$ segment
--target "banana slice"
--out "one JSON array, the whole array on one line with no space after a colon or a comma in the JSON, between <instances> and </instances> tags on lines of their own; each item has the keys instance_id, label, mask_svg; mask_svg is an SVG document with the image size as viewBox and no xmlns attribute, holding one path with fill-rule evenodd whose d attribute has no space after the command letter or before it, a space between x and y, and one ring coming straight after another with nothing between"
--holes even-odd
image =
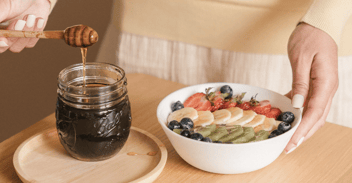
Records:
<instances>
[{"instance_id":1,"label":"banana slice","mask_svg":"<svg viewBox=\"0 0 352 183\"><path fill-rule=\"evenodd\" d=\"M269 131L273 130L274 126L276 123L275 119L273 118L265 118L264 122L262 126L263 126L263 130L268 131Z\"/></svg>"},{"instance_id":2,"label":"banana slice","mask_svg":"<svg viewBox=\"0 0 352 183\"><path fill-rule=\"evenodd\" d=\"M203 126L210 125L214 120L214 115L209 111L198 111L198 118L193 121L194 122L194 126Z\"/></svg>"},{"instance_id":3,"label":"banana slice","mask_svg":"<svg viewBox=\"0 0 352 183\"><path fill-rule=\"evenodd\" d=\"M254 132L256 133L260 131L261 130L263 130L263 124L259 125L255 127L254 128Z\"/></svg>"},{"instance_id":4,"label":"banana slice","mask_svg":"<svg viewBox=\"0 0 352 183\"><path fill-rule=\"evenodd\" d=\"M272 130L274 130L278 128L278 125L283 121L277 121L275 120L274 124L273 122L274 126Z\"/></svg>"},{"instance_id":5,"label":"banana slice","mask_svg":"<svg viewBox=\"0 0 352 183\"><path fill-rule=\"evenodd\" d=\"M253 127L253 128L259 125L263 124L263 123L266 118L266 116L264 115L256 115L253 120L248 123L244 124L243 127Z\"/></svg>"},{"instance_id":6,"label":"banana slice","mask_svg":"<svg viewBox=\"0 0 352 183\"><path fill-rule=\"evenodd\" d=\"M168 116L168 120L167 121L169 122L173 120L175 120L179 122L180 122L181 119L187 117L193 119L191 120L196 120L194 119L198 118L198 114L196 109L190 107L186 107L184 108L183 108L173 112Z\"/></svg>"},{"instance_id":7,"label":"banana slice","mask_svg":"<svg viewBox=\"0 0 352 183\"><path fill-rule=\"evenodd\" d=\"M250 110L245 110L247 111L243 111L243 117L236 121L231 123L226 124L229 125L239 125L243 126L244 124L248 123L253 120L256 115L257 115L254 111Z\"/></svg>"},{"instance_id":8,"label":"banana slice","mask_svg":"<svg viewBox=\"0 0 352 183\"><path fill-rule=\"evenodd\" d=\"M225 122L231 118L231 114L230 111L229 111L225 109L220 109L222 110L218 110L214 112L213 111L214 119L213 124L225 124L227 123Z\"/></svg>"},{"instance_id":9,"label":"banana slice","mask_svg":"<svg viewBox=\"0 0 352 183\"><path fill-rule=\"evenodd\" d=\"M243 117L243 110L240 108L236 107L232 107L227 109L229 112L230 110L231 116L231 117L227 122L227 123L231 123L236 121Z\"/></svg>"}]
</instances>

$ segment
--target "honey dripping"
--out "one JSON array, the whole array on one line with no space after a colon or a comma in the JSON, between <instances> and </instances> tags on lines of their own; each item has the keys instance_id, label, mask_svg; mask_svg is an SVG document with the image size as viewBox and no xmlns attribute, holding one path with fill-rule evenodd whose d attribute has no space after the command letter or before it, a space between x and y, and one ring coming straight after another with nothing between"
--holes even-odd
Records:
<instances>
[{"instance_id":1,"label":"honey dripping","mask_svg":"<svg viewBox=\"0 0 352 183\"><path fill-rule=\"evenodd\" d=\"M87 47L82 47L81 50L82 57L83 69L83 83L82 87L85 87L86 85L86 78L85 80L86 72L86 67L85 69L86 61L87 51Z\"/></svg>"}]
</instances>

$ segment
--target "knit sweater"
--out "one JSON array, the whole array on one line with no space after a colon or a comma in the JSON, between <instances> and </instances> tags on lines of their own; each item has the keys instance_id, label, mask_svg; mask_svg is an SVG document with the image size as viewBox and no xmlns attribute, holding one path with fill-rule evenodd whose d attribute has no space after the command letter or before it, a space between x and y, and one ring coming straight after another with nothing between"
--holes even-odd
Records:
<instances>
[{"instance_id":1,"label":"knit sweater","mask_svg":"<svg viewBox=\"0 0 352 183\"><path fill-rule=\"evenodd\" d=\"M324 31L330 35L339 46L339 55L352 55L352 19L349 18L352 12L352 0L293 0L184 0L126 0L122 2L115 2L115 8L113 20L115 26L123 31L139 35L189 43L201 46L235 51L239 52L273 54L286 54L288 39L297 24L301 21L305 22ZM123 16L123 20L117 20Z\"/></svg>"},{"instance_id":2,"label":"knit sweater","mask_svg":"<svg viewBox=\"0 0 352 183\"><path fill-rule=\"evenodd\" d=\"M348 17L352 14L352 0L346 0L246 0L116 0L114 10L113 22L117 28L130 33L176 41L180 41L202 46L242 52L268 53L271 54L286 54L286 46L289 37L296 25L300 22L304 22L324 31L332 37L339 47L339 55L352 55L352 19ZM50 0L53 8L57 0Z\"/></svg>"}]
</instances>

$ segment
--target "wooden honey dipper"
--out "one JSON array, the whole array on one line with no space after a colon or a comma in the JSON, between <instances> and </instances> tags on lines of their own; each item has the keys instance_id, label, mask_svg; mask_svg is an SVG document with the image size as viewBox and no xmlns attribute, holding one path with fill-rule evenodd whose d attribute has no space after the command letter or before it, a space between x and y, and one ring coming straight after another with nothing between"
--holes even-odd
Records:
<instances>
[{"instance_id":1,"label":"wooden honey dipper","mask_svg":"<svg viewBox=\"0 0 352 183\"><path fill-rule=\"evenodd\" d=\"M0 30L0 37L11 37L30 38L34 38L55 39L64 39L67 44L74 47L88 47L92 45L98 41L98 35L96 31L90 27L85 25L75 25L65 29L64 31L22 31L4 30Z\"/></svg>"}]
</instances>

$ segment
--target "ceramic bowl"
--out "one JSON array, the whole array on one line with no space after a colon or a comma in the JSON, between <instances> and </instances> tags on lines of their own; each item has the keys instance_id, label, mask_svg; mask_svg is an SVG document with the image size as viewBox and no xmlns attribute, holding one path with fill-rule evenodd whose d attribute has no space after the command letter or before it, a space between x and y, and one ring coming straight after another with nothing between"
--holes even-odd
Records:
<instances>
[{"instance_id":1,"label":"ceramic bowl","mask_svg":"<svg viewBox=\"0 0 352 183\"><path fill-rule=\"evenodd\" d=\"M202 170L214 173L225 174L236 174L254 171L265 167L271 163L281 154L300 123L301 119L301 111L292 107L291 100L284 96L275 92L261 88L247 85L231 83L207 83L183 88L172 93L165 97L159 104L157 110L157 117L160 124L177 153L188 163L193 166ZM246 92L244 100L250 100L251 96L258 94L256 98L258 101L265 100L269 100L272 106L280 108L283 111L290 111L294 113L295 119L290 130L276 137L261 141L241 144L228 144L208 143L194 140L182 136L167 128L167 118L171 111L171 104L179 100L179 101L183 102L191 95L198 92L204 92L206 88L213 87L213 90L219 90L222 85L229 85L233 90L234 95Z\"/></svg>"}]
</instances>

